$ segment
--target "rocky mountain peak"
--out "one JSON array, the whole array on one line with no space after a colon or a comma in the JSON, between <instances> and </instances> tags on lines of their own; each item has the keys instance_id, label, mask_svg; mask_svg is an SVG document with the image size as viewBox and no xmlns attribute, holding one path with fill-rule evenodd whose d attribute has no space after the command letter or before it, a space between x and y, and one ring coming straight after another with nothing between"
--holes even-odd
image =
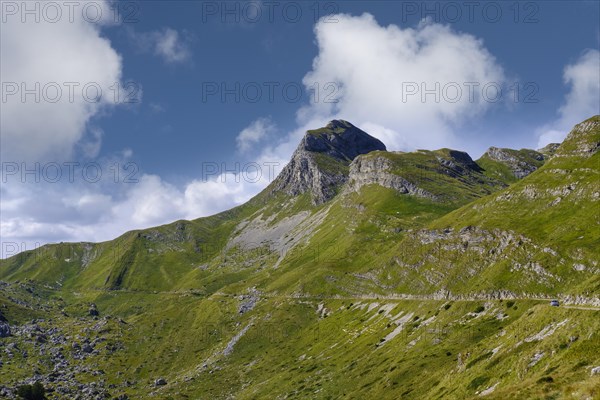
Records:
<instances>
[{"instance_id":1,"label":"rocky mountain peak","mask_svg":"<svg viewBox=\"0 0 600 400\"><path fill-rule=\"evenodd\" d=\"M600 115L596 115L576 125L567 136L561 145L556 151L555 156L560 157L567 157L571 156L580 157L590 157L596 153L600 147Z\"/></svg>"},{"instance_id":2,"label":"rocky mountain peak","mask_svg":"<svg viewBox=\"0 0 600 400\"><path fill-rule=\"evenodd\" d=\"M378 150L386 151L386 147L382 142L346 121L342 120L331 120L325 127L314 130L307 131L298 149L314 152L323 153L340 160L352 161L356 156Z\"/></svg>"},{"instance_id":3,"label":"rocky mountain peak","mask_svg":"<svg viewBox=\"0 0 600 400\"><path fill-rule=\"evenodd\" d=\"M467 171L475 171L480 172L481 168L471 157L467 152L449 149L442 149L437 151L438 155L437 158L441 165L451 169L460 174L464 173Z\"/></svg>"},{"instance_id":4,"label":"rocky mountain peak","mask_svg":"<svg viewBox=\"0 0 600 400\"><path fill-rule=\"evenodd\" d=\"M345 120L332 120L325 127L307 131L294 153L290 162L282 171L272 184L272 190L294 195L310 192L314 204L320 204L332 198L337 192L337 188L348 180L349 165L358 155L365 154L377 150L386 150L385 144Z\"/></svg>"}]
</instances>

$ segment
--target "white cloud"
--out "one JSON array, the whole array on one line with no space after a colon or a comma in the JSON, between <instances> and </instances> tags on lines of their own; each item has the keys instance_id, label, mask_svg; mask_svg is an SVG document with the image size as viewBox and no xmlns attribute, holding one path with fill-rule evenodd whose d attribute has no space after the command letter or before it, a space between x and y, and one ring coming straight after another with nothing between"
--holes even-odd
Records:
<instances>
[{"instance_id":1,"label":"white cloud","mask_svg":"<svg viewBox=\"0 0 600 400\"><path fill-rule=\"evenodd\" d=\"M367 121L360 125L360 128L371 135L378 138L390 149L403 149L410 148L411 144L407 140L407 138L400 134L396 131L392 129L387 128L378 124Z\"/></svg>"},{"instance_id":2,"label":"white cloud","mask_svg":"<svg viewBox=\"0 0 600 400\"><path fill-rule=\"evenodd\" d=\"M307 88L317 83L322 90L322 96L301 112L299 117L320 115L327 119L336 117L348 119L359 126L380 127L374 131L393 150L401 146L433 148L453 145L455 128L468 119L481 114L491 105L482 95L482 89L486 84L502 85L504 80L502 69L480 40L471 35L457 32L447 26L424 21L416 28L402 28L396 25L380 26L371 14L353 16L342 14L336 16L337 23L318 22L315 31L319 52L313 63L313 69L303 78ZM325 94L332 94L331 88L326 92L322 89L332 81L337 91L328 99L337 98L337 103L326 102ZM424 95L426 90L432 90L438 94ZM491 88L488 94L491 100L495 95ZM475 96L469 98L470 87ZM471 86L470 81L480 86Z\"/></svg>"},{"instance_id":3,"label":"white cloud","mask_svg":"<svg viewBox=\"0 0 600 400\"><path fill-rule=\"evenodd\" d=\"M168 28L159 33L158 32L156 46L155 50L157 54L161 55L166 61L174 63L185 61L189 58L190 54L187 46L180 42L178 32L172 29Z\"/></svg>"},{"instance_id":4,"label":"white cloud","mask_svg":"<svg viewBox=\"0 0 600 400\"><path fill-rule=\"evenodd\" d=\"M543 127L538 130L539 139L538 142L538 149L550 143L562 141L574 125L600 112L600 52L597 50L587 50L574 64L566 65L563 76L564 82L571 88L565 98L565 102L558 110L558 117L554 122Z\"/></svg>"},{"instance_id":5,"label":"white cloud","mask_svg":"<svg viewBox=\"0 0 600 400\"><path fill-rule=\"evenodd\" d=\"M567 96L565 105L560 108L560 113L562 118L575 118L576 121L593 115L599 113L600 103L600 51L596 50L591 50L584 53L576 63L566 67L564 73L564 81L571 86L571 90Z\"/></svg>"},{"instance_id":6,"label":"white cloud","mask_svg":"<svg viewBox=\"0 0 600 400\"><path fill-rule=\"evenodd\" d=\"M247 127L240 132L236 139L238 150L244 153L249 151L253 146L274 132L276 128L270 117L265 118L260 118L254 121Z\"/></svg>"},{"instance_id":7,"label":"white cloud","mask_svg":"<svg viewBox=\"0 0 600 400\"><path fill-rule=\"evenodd\" d=\"M83 18L81 12L74 12L72 22L65 8L59 21L51 22L43 18L37 23L33 17L26 18L26 22L22 22L20 14L4 16L0 42L2 51L1 63L2 75L2 145L1 155L4 160L24 160L63 159L70 156L75 145L84 135L88 121L105 107L115 103L110 87L121 82L122 60L109 41L100 35L101 24L90 23ZM105 8L103 15L110 15L107 1L95 2ZM101 88L102 96L97 102L96 87ZM28 94L23 97L25 90L32 90L37 94Z\"/></svg>"},{"instance_id":8,"label":"white cloud","mask_svg":"<svg viewBox=\"0 0 600 400\"><path fill-rule=\"evenodd\" d=\"M191 58L191 52L187 42L181 38L179 32L171 28L163 28L165 29L149 32L137 32L132 29L128 30L129 36L132 41L140 52L147 53L152 53L160 57L165 61L173 64L185 62Z\"/></svg>"}]
</instances>

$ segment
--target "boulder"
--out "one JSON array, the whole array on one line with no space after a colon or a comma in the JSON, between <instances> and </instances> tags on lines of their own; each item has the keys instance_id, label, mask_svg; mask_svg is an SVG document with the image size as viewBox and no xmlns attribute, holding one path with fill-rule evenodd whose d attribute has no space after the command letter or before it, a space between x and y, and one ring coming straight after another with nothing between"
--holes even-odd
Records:
<instances>
[{"instance_id":1,"label":"boulder","mask_svg":"<svg viewBox=\"0 0 600 400\"><path fill-rule=\"evenodd\" d=\"M6 322L0 322L0 338L5 337L7 337L11 335L11 330L9 324Z\"/></svg>"},{"instance_id":2,"label":"boulder","mask_svg":"<svg viewBox=\"0 0 600 400\"><path fill-rule=\"evenodd\" d=\"M93 302L90 306L89 311L88 311L90 316L97 316L99 315L99 311L98 311L96 306Z\"/></svg>"}]
</instances>

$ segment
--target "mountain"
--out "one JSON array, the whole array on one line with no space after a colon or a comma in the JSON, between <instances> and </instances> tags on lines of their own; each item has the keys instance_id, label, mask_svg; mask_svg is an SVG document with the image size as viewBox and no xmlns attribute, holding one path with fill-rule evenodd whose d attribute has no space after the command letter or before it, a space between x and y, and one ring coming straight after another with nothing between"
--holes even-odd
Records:
<instances>
[{"instance_id":1,"label":"mountain","mask_svg":"<svg viewBox=\"0 0 600 400\"><path fill-rule=\"evenodd\" d=\"M460 278L465 280L470 291L477 282L483 288L495 288L520 292L555 294L595 294L596 298L600 292L598 246L600 242L600 215L599 211L600 191L598 176L599 161L597 151L600 140L600 118L594 117L576 126L555 153L536 171L502 191L477 200L437 220L429 226L426 234L434 236L433 242L443 249L468 243L456 263L451 267ZM448 252L441 250L435 269L443 269L443 258L449 257ZM476 260L477 267L466 268Z\"/></svg>"},{"instance_id":2,"label":"mountain","mask_svg":"<svg viewBox=\"0 0 600 400\"><path fill-rule=\"evenodd\" d=\"M542 148L537 150L537 152L541 153L546 156L550 157L555 154L556 150L560 147L560 143L551 143Z\"/></svg>"},{"instance_id":3,"label":"mountain","mask_svg":"<svg viewBox=\"0 0 600 400\"><path fill-rule=\"evenodd\" d=\"M51 390L48 398L248 398L501 399L600 398L600 260L597 249L600 239L600 115L576 125L562 144L534 151L491 148L476 162L467 153L450 149L391 152L378 140L344 120L332 121L325 127L307 132L282 173L262 192L245 204L214 216L130 232L104 243L64 243L44 246L0 261L0 396L13 398L17 385L39 381ZM554 297L560 301L559 308L548 305Z\"/></svg>"},{"instance_id":4,"label":"mountain","mask_svg":"<svg viewBox=\"0 0 600 400\"><path fill-rule=\"evenodd\" d=\"M311 194L313 204L321 204L331 199L336 193L338 187L346 182L348 178L348 166L358 155L377 150L386 150L385 144L346 121L340 120L333 120L325 127L315 130L308 131L295 151L290 162L274 181L271 187L272 191L283 192L293 196L307 192Z\"/></svg>"},{"instance_id":5,"label":"mountain","mask_svg":"<svg viewBox=\"0 0 600 400\"><path fill-rule=\"evenodd\" d=\"M538 169L544 162L546 157L543 153L536 151L527 149L515 150L503 148L490 147L477 162L480 165L485 169L487 175L508 184L523 178Z\"/></svg>"}]
</instances>

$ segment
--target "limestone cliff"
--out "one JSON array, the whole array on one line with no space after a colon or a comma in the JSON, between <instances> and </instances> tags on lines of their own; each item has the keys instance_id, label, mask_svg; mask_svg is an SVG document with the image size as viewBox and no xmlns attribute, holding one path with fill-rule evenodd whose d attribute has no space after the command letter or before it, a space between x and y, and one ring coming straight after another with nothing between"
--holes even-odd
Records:
<instances>
[{"instance_id":1,"label":"limestone cliff","mask_svg":"<svg viewBox=\"0 0 600 400\"><path fill-rule=\"evenodd\" d=\"M313 204L321 204L332 198L337 192L339 186L348 180L349 165L356 156L378 150L386 150L385 144L346 121L340 120L333 120L326 127L308 131L293 154L292 159L275 180L271 187L271 191L280 191L290 195L297 195L310 192Z\"/></svg>"}]
</instances>

